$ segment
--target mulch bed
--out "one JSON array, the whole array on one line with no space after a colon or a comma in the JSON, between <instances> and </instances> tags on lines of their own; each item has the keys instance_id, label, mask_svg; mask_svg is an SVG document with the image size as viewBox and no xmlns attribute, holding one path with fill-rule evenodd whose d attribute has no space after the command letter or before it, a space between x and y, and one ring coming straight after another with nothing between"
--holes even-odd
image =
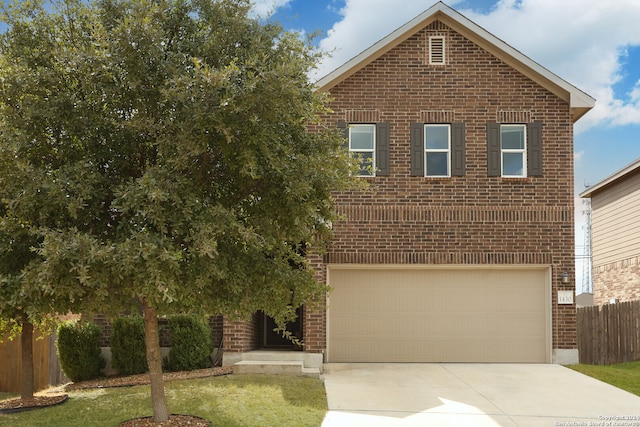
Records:
<instances>
[{"instance_id":1,"label":"mulch bed","mask_svg":"<svg viewBox=\"0 0 640 427\"><path fill-rule=\"evenodd\" d=\"M68 395L61 392L59 387L52 392L44 392L39 394L32 399L24 400L19 398L0 401L0 413L11 413L40 408L60 404L67 400ZM61 390L68 391L97 388L122 387L150 384L148 373L139 375L106 377L88 381L67 384ZM181 427L185 426L196 427L203 427L210 426L209 422L198 417L187 415L172 414L169 420L163 423L154 423L151 417L138 418L121 423L120 427ZM163 373L163 377L165 381L179 380L217 376L229 375L233 373L233 366L229 366L187 371Z\"/></svg>"},{"instance_id":2,"label":"mulch bed","mask_svg":"<svg viewBox=\"0 0 640 427\"><path fill-rule=\"evenodd\" d=\"M51 395L39 395L29 399L25 399L17 398L8 400L0 401L0 414L7 414L21 412L60 404L66 401L69 396L66 394L55 394Z\"/></svg>"},{"instance_id":3,"label":"mulch bed","mask_svg":"<svg viewBox=\"0 0 640 427\"><path fill-rule=\"evenodd\" d=\"M72 391L84 389L97 388L122 387L142 385L146 385L150 383L149 374L144 374L125 376L113 376L101 378L93 380L75 383L71 383L64 386L64 391ZM233 366L227 366L188 371L172 372L163 373L163 377L165 381L179 380L228 375L233 373Z\"/></svg>"},{"instance_id":4,"label":"mulch bed","mask_svg":"<svg viewBox=\"0 0 640 427\"><path fill-rule=\"evenodd\" d=\"M204 419L194 416L186 415L172 414L167 421L159 423L154 423L152 417L143 417L125 421L119 424L119 427L209 427L211 423Z\"/></svg>"}]
</instances>

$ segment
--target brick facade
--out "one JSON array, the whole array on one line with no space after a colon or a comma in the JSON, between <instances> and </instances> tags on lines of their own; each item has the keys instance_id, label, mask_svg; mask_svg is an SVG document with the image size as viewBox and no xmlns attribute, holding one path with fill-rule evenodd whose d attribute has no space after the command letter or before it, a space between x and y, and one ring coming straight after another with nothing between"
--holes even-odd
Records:
<instances>
[{"instance_id":1,"label":"brick facade","mask_svg":"<svg viewBox=\"0 0 640 427\"><path fill-rule=\"evenodd\" d=\"M574 290L574 283L561 284L560 273L565 271L574 278L573 171L573 128L569 104L439 21L435 21L359 71L329 89L332 97L332 115L325 117L325 125L332 126L339 122L387 122L390 126L390 175L366 179L371 183L369 191L336 194L338 210L349 219L334 225L335 241L325 257L325 263L381 264L518 265L529 264L552 266L552 348L557 349L576 349L575 305L557 305L557 290ZM465 126L466 176L444 178L410 177L410 125L415 122L422 123L463 122ZM528 123L542 121L543 175L524 178L489 177L487 171L487 123ZM428 60L428 38L433 35L444 36L447 52L445 65L429 65Z\"/></svg>"},{"instance_id":2,"label":"brick facade","mask_svg":"<svg viewBox=\"0 0 640 427\"><path fill-rule=\"evenodd\" d=\"M259 314L255 313L249 321L232 321L225 319L223 323L223 351L233 353L240 353L258 349L260 346L261 323Z\"/></svg>"},{"instance_id":3,"label":"brick facade","mask_svg":"<svg viewBox=\"0 0 640 427\"><path fill-rule=\"evenodd\" d=\"M624 302L640 300L640 256L600 266L593 267L593 276L594 304L599 305L609 304L611 299L616 299L620 302Z\"/></svg>"},{"instance_id":4,"label":"brick facade","mask_svg":"<svg viewBox=\"0 0 640 427\"><path fill-rule=\"evenodd\" d=\"M318 306L310 306L304 307L303 314L303 338L305 346L304 351L311 353L323 353L326 347L326 310L324 307L324 301L318 301ZM316 279L322 283L326 283L326 267L321 256L312 254L309 258L310 263L316 274Z\"/></svg>"}]
</instances>

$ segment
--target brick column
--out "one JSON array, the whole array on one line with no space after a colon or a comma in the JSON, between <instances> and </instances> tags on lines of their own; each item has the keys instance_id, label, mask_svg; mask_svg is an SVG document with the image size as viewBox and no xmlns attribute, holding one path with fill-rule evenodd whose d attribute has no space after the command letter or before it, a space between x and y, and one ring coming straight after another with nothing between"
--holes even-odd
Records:
<instances>
[{"instance_id":1,"label":"brick column","mask_svg":"<svg viewBox=\"0 0 640 427\"><path fill-rule=\"evenodd\" d=\"M315 304L304 306L303 315L303 327L304 351L308 353L323 353L326 348L326 295L323 294ZM316 254L312 254L307 257L316 273L316 279L322 283L326 283L326 267L321 256Z\"/></svg>"},{"instance_id":2,"label":"brick column","mask_svg":"<svg viewBox=\"0 0 640 427\"><path fill-rule=\"evenodd\" d=\"M257 349L260 345L257 341L258 316L255 313L250 320L246 321L241 320L237 321L231 321L227 318L223 318L223 352L236 353L249 351Z\"/></svg>"}]
</instances>

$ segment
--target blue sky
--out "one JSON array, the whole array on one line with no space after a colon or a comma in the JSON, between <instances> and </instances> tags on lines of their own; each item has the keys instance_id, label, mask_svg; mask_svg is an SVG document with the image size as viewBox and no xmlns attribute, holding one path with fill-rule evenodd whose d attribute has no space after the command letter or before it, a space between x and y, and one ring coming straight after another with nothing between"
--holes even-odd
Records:
<instances>
[{"instance_id":1,"label":"blue sky","mask_svg":"<svg viewBox=\"0 0 640 427\"><path fill-rule=\"evenodd\" d=\"M596 107L576 123L574 141L576 212L576 257L584 252L584 224L582 201L577 195L588 185L593 185L640 157L640 24L640 0L499 0L448 0L447 4L554 73L596 98ZM434 0L296 0L254 0L256 13L266 17L272 11L271 19L279 21L286 29L304 33L321 32L315 43L321 50L333 52L332 57L322 62L316 77L321 77L433 5ZM576 283L579 294L582 288L582 262L578 259L576 266Z\"/></svg>"}]
</instances>

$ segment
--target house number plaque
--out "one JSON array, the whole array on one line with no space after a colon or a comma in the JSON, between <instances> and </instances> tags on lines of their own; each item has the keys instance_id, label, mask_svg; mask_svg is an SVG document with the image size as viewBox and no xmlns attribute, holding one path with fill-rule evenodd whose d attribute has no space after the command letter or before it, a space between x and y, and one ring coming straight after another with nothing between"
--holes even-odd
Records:
<instances>
[{"instance_id":1,"label":"house number plaque","mask_svg":"<svg viewBox=\"0 0 640 427\"><path fill-rule=\"evenodd\" d=\"M574 303L574 292L572 291L564 291L560 290L559 292L558 290L558 304L563 305L570 305Z\"/></svg>"}]
</instances>

